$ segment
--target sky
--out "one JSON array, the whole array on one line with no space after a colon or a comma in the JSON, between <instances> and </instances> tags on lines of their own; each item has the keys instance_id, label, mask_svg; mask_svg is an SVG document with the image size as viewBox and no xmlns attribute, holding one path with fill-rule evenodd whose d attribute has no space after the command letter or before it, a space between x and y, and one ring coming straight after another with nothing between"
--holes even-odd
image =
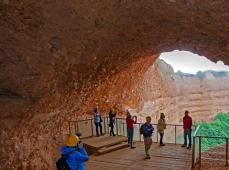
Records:
<instances>
[{"instance_id":1,"label":"sky","mask_svg":"<svg viewBox=\"0 0 229 170\"><path fill-rule=\"evenodd\" d=\"M218 71L229 71L229 66L225 65L224 64L222 61L217 61L219 62L215 63L209 60L205 57L204 56L200 56L196 54L186 51L181 51L175 50L171 52L166 52L161 54L159 58L164 60L164 61L172 66L175 72L179 71L178 70L183 72L185 73L189 73L194 74L199 71L213 70Z\"/></svg>"}]
</instances>

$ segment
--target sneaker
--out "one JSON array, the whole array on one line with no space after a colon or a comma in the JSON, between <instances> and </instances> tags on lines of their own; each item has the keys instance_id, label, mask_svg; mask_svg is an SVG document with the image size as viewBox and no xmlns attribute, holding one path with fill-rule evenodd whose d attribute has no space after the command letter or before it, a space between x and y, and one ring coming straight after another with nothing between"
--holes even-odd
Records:
<instances>
[{"instance_id":1,"label":"sneaker","mask_svg":"<svg viewBox=\"0 0 229 170\"><path fill-rule=\"evenodd\" d=\"M191 149L191 146L188 146L187 149Z\"/></svg>"},{"instance_id":2,"label":"sneaker","mask_svg":"<svg viewBox=\"0 0 229 170\"><path fill-rule=\"evenodd\" d=\"M150 159L152 158L148 155L144 158L146 159Z\"/></svg>"},{"instance_id":3,"label":"sneaker","mask_svg":"<svg viewBox=\"0 0 229 170\"><path fill-rule=\"evenodd\" d=\"M188 146L184 144L183 146L182 144L182 147L186 147Z\"/></svg>"},{"instance_id":4,"label":"sneaker","mask_svg":"<svg viewBox=\"0 0 229 170\"><path fill-rule=\"evenodd\" d=\"M160 144L160 146L165 146L165 144Z\"/></svg>"},{"instance_id":5,"label":"sneaker","mask_svg":"<svg viewBox=\"0 0 229 170\"><path fill-rule=\"evenodd\" d=\"M133 149L137 148L134 146L129 147L132 149Z\"/></svg>"}]
</instances>

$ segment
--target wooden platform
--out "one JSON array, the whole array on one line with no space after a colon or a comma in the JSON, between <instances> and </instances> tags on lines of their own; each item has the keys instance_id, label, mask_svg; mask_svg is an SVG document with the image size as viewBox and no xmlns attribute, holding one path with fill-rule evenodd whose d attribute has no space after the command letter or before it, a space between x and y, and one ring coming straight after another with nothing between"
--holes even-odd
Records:
<instances>
[{"instance_id":1,"label":"wooden platform","mask_svg":"<svg viewBox=\"0 0 229 170\"><path fill-rule=\"evenodd\" d=\"M144 142L139 142L134 145L138 148L134 149L126 148L102 155L96 156L90 156L90 160L87 162L86 169L89 170L191 170L191 156L192 150L187 150L186 148L182 148L181 145L169 144L161 148L158 144L154 143L151 148L150 152L151 158L150 160L145 160L144 147Z\"/></svg>"}]
</instances>

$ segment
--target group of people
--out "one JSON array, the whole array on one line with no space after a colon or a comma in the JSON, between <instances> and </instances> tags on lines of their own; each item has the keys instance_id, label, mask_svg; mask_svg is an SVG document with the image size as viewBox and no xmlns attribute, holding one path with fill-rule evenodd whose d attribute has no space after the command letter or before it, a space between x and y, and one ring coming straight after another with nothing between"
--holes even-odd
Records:
<instances>
[{"instance_id":1,"label":"group of people","mask_svg":"<svg viewBox=\"0 0 229 170\"><path fill-rule=\"evenodd\" d=\"M89 158L89 157L86 151L83 147L82 143L79 136L75 135L70 135L67 141L66 146L63 146L61 151L62 157L57 163L57 167L66 166L72 170L78 169L76 170L85 170L85 163ZM140 134L143 134L144 140L146 159L150 159L149 151L151 147L152 143L152 139L154 128L151 123L151 116L146 116L146 122L141 126L140 130ZM185 111L185 116L183 117L184 139L184 143L181 147L186 147L190 150L192 142L191 137L192 119L189 115L189 111ZM137 122L137 116L132 116L128 110L126 119L127 129L128 144L131 149L137 148L133 144L134 130L134 126ZM158 122L157 126L157 130L160 136L160 146L166 146L163 142L164 132L166 128L165 114L161 112ZM102 121L103 123L102 117L100 113L97 109L94 109L94 123L96 127L96 132L97 136L103 135L102 130ZM111 109L109 113L109 118L110 136L115 136L114 129L116 113ZM188 142L189 139L189 143L186 142ZM188 140L187 139L188 136Z\"/></svg>"},{"instance_id":2,"label":"group of people","mask_svg":"<svg viewBox=\"0 0 229 170\"><path fill-rule=\"evenodd\" d=\"M154 130L154 128L151 123L151 117L149 116L146 117L146 122L141 126L140 130L140 134L142 134L144 138L144 142L145 148L146 159L150 159L149 151L151 147L152 143L152 138ZM183 143L182 147L187 147L187 149L191 149L192 139L191 140L192 124L192 119L189 115L189 111L186 110L185 112L185 116L183 118L184 139L184 145ZM133 149L136 148L133 144L134 124L137 123L137 117L135 116L131 116L131 115L128 110L127 113L126 122L127 126L127 130L128 144L132 150ZM166 128L165 114L163 113L160 114L160 119L158 120L157 129L158 132L160 136L160 146L165 146L165 144L163 142L164 132ZM188 137L188 141L187 139ZM188 142L189 140L189 144Z\"/></svg>"},{"instance_id":3,"label":"group of people","mask_svg":"<svg viewBox=\"0 0 229 170\"><path fill-rule=\"evenodd\" d=\"M97 108L95 108L93 114L94 118L94 122L96 129L96 136L98 137L103 135L102 128L102 124L103 120L100 112L99 112ZM114 132L115 121L116 119L116 112L113 112L112 108L111 110L110 108L109 115L109 122L110 132L110 136L116 136Z\"/></svg>"}]
</instances>

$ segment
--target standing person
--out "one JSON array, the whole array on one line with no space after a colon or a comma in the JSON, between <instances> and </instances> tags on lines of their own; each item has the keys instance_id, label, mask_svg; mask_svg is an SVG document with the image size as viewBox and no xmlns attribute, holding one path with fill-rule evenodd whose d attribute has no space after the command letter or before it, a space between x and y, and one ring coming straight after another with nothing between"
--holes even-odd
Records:
<instances>
[{"instance_id":1,"label":"standing person","mask_svg":"<svg viewBox=\"0 0 229 170\"><path fill-rule=\"evenodd\" d=\"M115 121L116 113L111 110L113 109L110 109L109 116L109 122L110 132L110 136L113 136L111 135L116 136L114 133L114 129Z\"/></svg>"},{"instance_id":2,"label":"standing person","mask_svg":"<svg viewBox=\"0 0 229 170\"><path fill-rule=\"evenodd\" d=\"M146 155L146 159L150 159L149 150L152 144L152 136L154 129L151 123L151 118L152 117L148 116L146 118L146 123L141 126L140 130L140 134L143 134L144 138L145 151Z\"/></svg>"},{"instance_id":3,"label":"standing person","mask_svg":"<svg viewBox=\"0 0 229 170\"><path fill-rule=\"evenodd\" d=\"M133 145L133 141L134 129L133 124L137 123L137 116L132 117L129 111L127 109L127 119L126 117L127 130L128 144L132 150L133 149L137 147L135 147Z\"/></svg>"},{"instance_id":4,"label":"standing person","mask_svg":"<svg viewBox=\"0 0 229 170\"><path fill-rule=\"evenodd\" d=\"M102 123L103 121L100 113L97 109L96 107L94 110L94 123L96 127L96 133L98 138L99 136L99 128L100 130L100 135L102 136L103 135L102 132Z\"/></svg>"},{"instance_id":5,"label":"standing person","mask_svg":"<svg viewBox=\"0 0 229 170\"><path fill-rule=\"evenodd\" d=\"M66 162L70 169L71 170L85 170L85 163L88 159L89 161L89 157L86 151L83 147L82 143L80 143L80 141L79 137L75 135L71 135L68 139L65 147L64 145L61 150L62 158L63 156L65 160L66 158Z\"/></svg>"},{"instance_id":6,"label":"standing person","mask_svg":"<svg viewBox=\"0 0 229 170\"><path fill-rule=\"evenodd\" d=\"M164 131L166 128L166 124L165 117L164 113L161 113L160 118L158 121L157 130L160 135L160 146L165 146L165 144L163 142Z\"/></svg>"},{"instance_id":7,"label":"standing person","mask_svg":"<svg viewBox=\"0 0 229 170\"><path fill-rule=\"evenodd\" d=\"M183 143L182 147L186 147L187 147L187 150L188 149L191 149L192 139L191 141L191 136L192 128L191 130L192 126L192 119L189 115L189 111L186 110L185 112L185 116L183 117L183 121L184 137L184 145ZM188 135L189 145L187 146L187 137Z\"/></svg>"}]
</instances>

